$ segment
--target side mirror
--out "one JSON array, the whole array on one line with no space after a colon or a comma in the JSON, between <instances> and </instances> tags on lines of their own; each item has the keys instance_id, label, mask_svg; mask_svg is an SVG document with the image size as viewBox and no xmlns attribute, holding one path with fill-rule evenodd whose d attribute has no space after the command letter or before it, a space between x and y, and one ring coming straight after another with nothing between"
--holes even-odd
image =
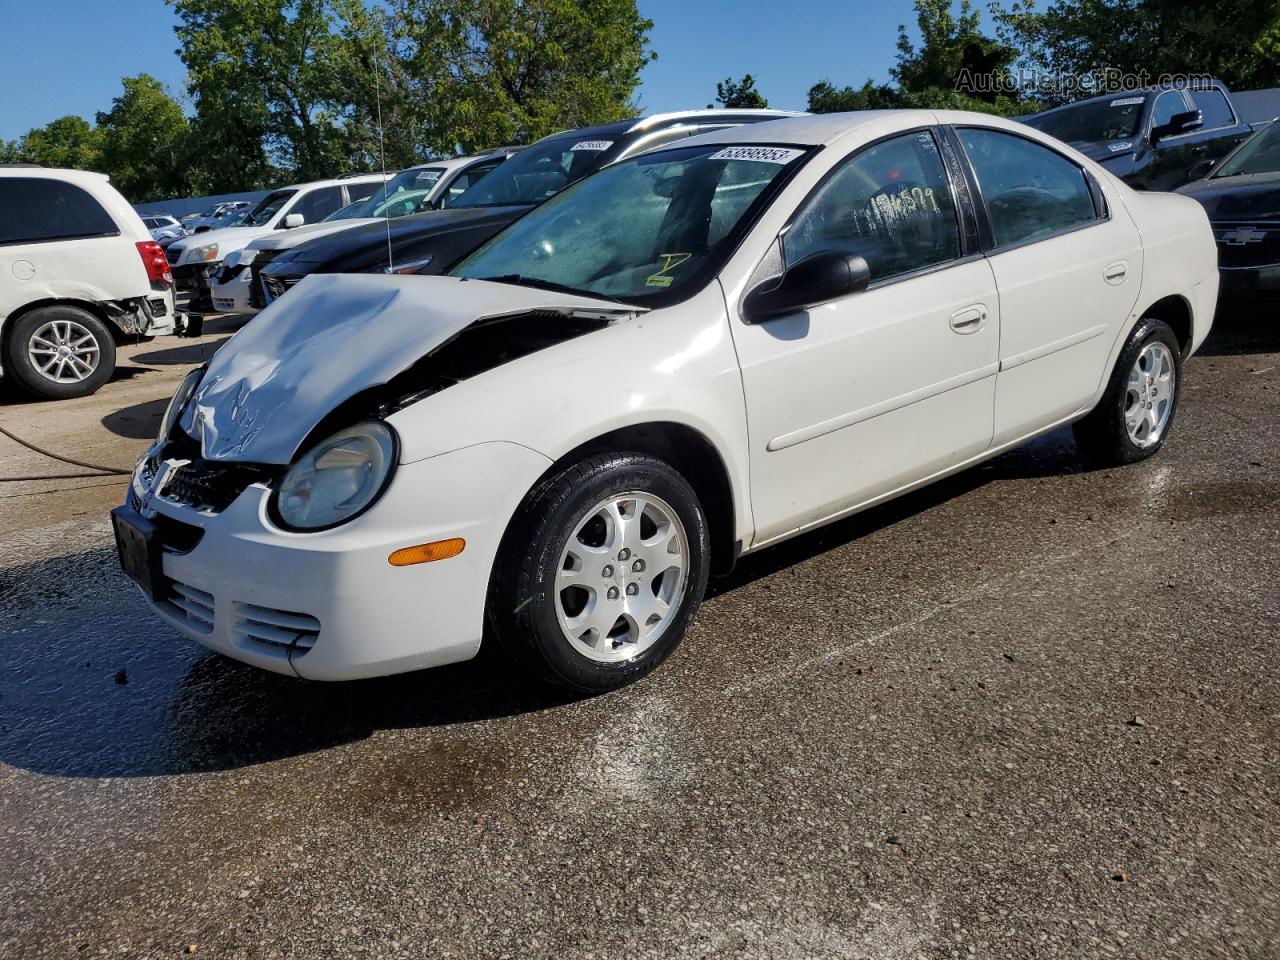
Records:
<instances>
[{"instance_id":1,"label":"side mirror","mask_svg":"<svg viewBox=\"0 0 1280 960\"><path fill-rule=\"evenodd\" d=\"M297 213L291 213L286 215L282 223L283 229L290 229L302 226L306 221L304 215Z\"/></svg>"},{"instance_id":2,"label":"side mirror","mask_svg":"<svg viewBox=\"0 0 1280 960\"><path fill-rule=\"evenodd\" d=\"M827 251L812 254L792 265L779 277L765 281L750 291L744 299L742 307L743 319L748 323L759 323L772 318L797 312L865 290L870 282L870 269L865 259L858 255L844 252Z\"/></svg>"},{"instance_id":3,"label":"side mirror","mask_svg":"<svg viewBox=\"0 0 1280 960\"><path fill-rule=\"evenodd\" d=\"M1192 110L1174 114L1167 123L1153 127L1151 131L1151 139L1153 143L1161 139L1190 131L1203 126L1202 110Z\"/></svg>"}]
</instances>

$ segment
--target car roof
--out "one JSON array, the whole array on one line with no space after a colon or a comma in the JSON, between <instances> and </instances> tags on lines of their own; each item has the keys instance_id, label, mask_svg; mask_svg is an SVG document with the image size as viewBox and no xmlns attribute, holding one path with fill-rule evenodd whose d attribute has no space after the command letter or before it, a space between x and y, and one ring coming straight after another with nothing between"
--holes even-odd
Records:
<instances>
[{"instance_id":1,"label":"car roof","mask_svg":"<svg viewBox=\"0 0 1280 960\"><path fill-rule=\"evenodd\" d=\"M0 175L30 177L35 176L84 183L94 183L109 182L109 175L103 173L63 168L54 168L33 164L2 164L0 168Z\"/></svg>"},{"instance_id":2,"label":"car roof","mask_svg":"<svg viewBox=\"0 0 1280 960\"><path fill-rule=\"evenodd\" d=\"M645 133L676 126L703 123L748 124L806 115L795 111L767 109L705 109L655 114L642 117L635 117L591 127L567 129L543 137L539 142L570 136L584 139L599 138L616 138L631 133Z\"/></svg>"},{"instance_id":3,"label":"car roof","mask_svg":"<svg viewBox=\"0 0 1280 960\"><path fill-rule=\"evenodd\" d=\"M385 175L379 172L363 174L291 184L271 189L268 193L273 193L282 190L302 190L316 187L356 183L367 181L379 181L390 178L393 174L389 172Z\"/></svg>"},{"instance_id":4,"label":"car roof","mask_svg":"<svg viewBox=\"0 0 1280 960\"><path fill-rule=\"evenodd\" d=\"M681 147L697 143L783 143L804 146L816 146L830 143L855 131L860 127L893 117L916 119L920 125L932 125L938 122L937 116L933 111L917 110L870 110L841 113L798 115L758 124L749 124L703 134L677 143ZM987 118L982 113L969 116Z\"/></svg>"}]
</instances>

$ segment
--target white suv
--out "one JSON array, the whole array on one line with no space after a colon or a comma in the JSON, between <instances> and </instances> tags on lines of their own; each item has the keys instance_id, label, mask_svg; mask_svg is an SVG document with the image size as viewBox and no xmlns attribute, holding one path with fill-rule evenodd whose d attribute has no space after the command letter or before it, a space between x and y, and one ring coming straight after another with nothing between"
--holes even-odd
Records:
<instances>
[{"instance_id":1,"label":"white suv","mask_svg":"<svg viewBox=\"0 0 1280 960\"><path fill-rule=\"evenodd\" d=\"M331 214L356 201L370 196L384 181L383 174L367 174L288 186L273 191L257 203L249 214L237 225L196 234L173 242L165 251L179 289L193 290L192 309L210 308L209 294L211 281L228 255L243 248L255 239L273 232L320 222Z\"/></svg>"},{"instance_id":2,"label":"white suv","mask_svg":"<svg viewBox=\"0 0 1280 960\"><path fill-rule=\"evenodd\" d=\"M95 392L114 372L116 338L125 335L150 336L175 332L174 286L164 252L129 203L99 173L20 166L0 166L0 373L36 395L56 399L85 396Z\"/></svg>"},{"instance_id":3,"label":"white suv","mask_svg":"<svg viewBox=\"0 0 1280 960\"><path fill-rule=\"evenodd\" d=\"M397 218L429 210L443 208L521 148L511 146L491 149L477 154L439 160L415 166L400 172L362 201L339 210L324 221L285 232L274 232L257 238L237 253L229 255L212 283L212 304L217 312L253 315L267 306L260 285L260 268L283 252L313 239L384 219Z\"/></svg>"}]
</instances>

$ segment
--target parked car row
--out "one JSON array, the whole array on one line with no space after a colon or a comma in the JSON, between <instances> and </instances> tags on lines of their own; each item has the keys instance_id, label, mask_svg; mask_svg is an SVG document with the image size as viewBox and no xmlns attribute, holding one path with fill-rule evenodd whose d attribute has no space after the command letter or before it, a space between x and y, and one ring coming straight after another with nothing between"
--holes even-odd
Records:
<instances>
[{"instance_id":1,"label":"parked car row","mask_svg":"<svg viewBox=\"0 0 1280 960\"><path fill-rule=\"evenodd\" d=\"M1100 162L1029 126L977 113L903 110L789 117L702 111L559 134L516 153L444 208L318 237L272 259L262 278L304 276L183 381L113 520L122 564L167 626L223 654L279 673L332 681L406 671L473 658L487 636L513 653L531 673L575 691L606 691L649 673L673 651L695 616L711 570L992 457L1046 431L1071 423L1082 458L1112 467L1152 457L1170 434L1189 358L1209 334L1219 284L1214 237L1203 207L1182 195L1133 190ZM360 237L346 275L328 274L328 250Z\"/></svg>"}]
</instances>

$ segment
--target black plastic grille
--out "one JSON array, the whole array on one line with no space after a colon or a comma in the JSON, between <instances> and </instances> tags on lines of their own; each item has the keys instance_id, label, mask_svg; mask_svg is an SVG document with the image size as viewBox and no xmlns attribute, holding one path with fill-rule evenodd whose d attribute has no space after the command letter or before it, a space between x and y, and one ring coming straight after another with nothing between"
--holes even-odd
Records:
<instances>
[{"instance_id":1,"label":"black plastic grille","mask_svg":"<svg viewBox=\"0 0 1280 960\"><path fill-rule=\"evenodd\" d=\"M262 288L262 270L283 251L275 250L264 250L258 252L250 268L251 272L250 292L249 297L251 305L261 309L265 308L267 304Z\"/></svg>"},{"instance_id":2,"label":"black plastic grille","mask_svg":"<svg viewBox=\"0 0 1280 960\"><path fill-rule=\"evenodd\" d=\"M264 284L273 301L282 296L302 279L301 277L292 277L268 276L264 278Z\"/></svg>"},{"instance_id":3,"label":"black plastic grille","mask_svg":"<svg viewBox=\"0 0 1280 960\"><path fill-rule=\"evenodd\" d=\"M272 472L260 466L241 464L223 464L197 459L177 469L168 477L159 496L163 500L207 512L218 513L225 509L253 483L270 478ZM143 485L149 488L163 458L154 456L143 463L140 476ZM130 494L136 509L141 506L136 494Z\"/></svg>"}]
</instances>

